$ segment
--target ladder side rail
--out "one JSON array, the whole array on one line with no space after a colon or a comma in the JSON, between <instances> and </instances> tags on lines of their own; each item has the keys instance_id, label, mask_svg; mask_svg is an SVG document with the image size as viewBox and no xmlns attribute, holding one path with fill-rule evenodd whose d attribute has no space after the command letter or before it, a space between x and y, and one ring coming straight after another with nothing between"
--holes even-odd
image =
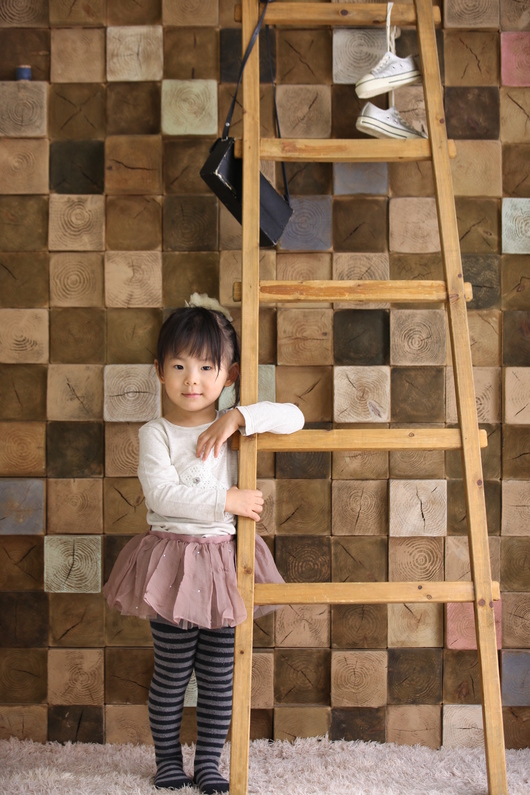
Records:
<instances>
[{"instance_id":1,"label":"ladder side rail","mask_svg":"<svg viewBox=\"0 0 530 795\"><path fill-rule=\"evenodd\" d=\"M451 172L448 154L444 110L432 12L431 0L415 0L418 20L418 38L422 67L427 120L433 156L433 166L442 255L449 294L458 298L448 303L449 321L458 414L463 439L462 458L467 509L469 546L472 577L475 587L475 599L474 604L478 654L481 670L482 702L489 795L507 795L507 784L501 698L493 605L493 599L482 466L479 444L478 427L467 315L463 289L463 275Z\"/></svg>"},{"instance_id":2,"label":"ladder side rail","mask_svg":"<svg viewBox=\"0 0 530 795\"><path fill-rule=\"evenodd\" d=\"M260 97L259 40L257 40L249 57L243 76L243 186L242 243L241 405L256 403L258 395L259 267L260 200L259 196L260 172ZM238 520L237 545L237 573L238 589L243 599L247 612L246 621L236 627L234 669L230 775L230 790L233 795L246 795L248 787L253 629L255 534L255 522L241 516ZM239 458L239 487L254 489L256 485L257 457L257 437L241 438ZM259 6L254 0L243 0L242 43L244 53L258 20Z\"/></svg>"}]
</instances>

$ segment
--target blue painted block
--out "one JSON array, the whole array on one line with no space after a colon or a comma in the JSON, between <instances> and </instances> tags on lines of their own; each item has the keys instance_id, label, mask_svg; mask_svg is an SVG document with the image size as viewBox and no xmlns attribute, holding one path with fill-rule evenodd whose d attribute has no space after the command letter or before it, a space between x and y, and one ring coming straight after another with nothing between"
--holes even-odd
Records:
<instances>
[{"instance_id":1,"label":"blue painted block","mask_svg":"<svg viewBox=\"0 0 530 795\"><path fill-rule=\"evenodd\" d=\"M502 689L502 701L504 706L530 706L530 651L502 651L501 673Z\"/></svg>"},{"instance_id":2,"label":"blue painted block","mask_svg":"<svg viewBox=\"0 0 530 795\"><path fill-rule=\"evenodd\" d=\"M333 165L334 184L333 191L335 195L367 194L372 195L387 195L389 182L388 175L388 163L337 163Z\"/></svg>"},{"instance_id":3,"label":"blue painted block","mask_svg":"<svg viewBox=\"0 0 530 795\"><path fill-rule=\"evenodd\" d=\"M291 204L293 208L293 214L280 241L281 250L291 251L324 251L330 249L332 244L332 196L312 196L308 197L291 197Z\"/></svg>"},{"instance_id":4,"label":"blue painted block","mask_svg":"<svg viewBox=\"0 0 530 795\"><path fill-rule=\"evenodd\" d=\"M0 535L11 535L20 534L24 535L43 534L45 529L45 481L41 479L1 479L0 484Z\"/></svg>"}]
</instances>

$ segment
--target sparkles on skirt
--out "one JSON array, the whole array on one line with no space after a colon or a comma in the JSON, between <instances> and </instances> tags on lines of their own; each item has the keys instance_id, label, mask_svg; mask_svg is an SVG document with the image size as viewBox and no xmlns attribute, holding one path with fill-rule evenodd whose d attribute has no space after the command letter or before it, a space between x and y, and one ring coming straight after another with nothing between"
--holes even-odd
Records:
<instances>
[{"instance_id":1,"label":"sparkles on skirt","mask_svg":"<svg viewBox=\"0 0 530 795\"><path fill-rule=\"evenodd\" d=\"M237 588L235 536L195 537L160 531L151 531L129 541L120 553L103 591L110 607L117 609L124 615L131 615L143 618L161 618L183 629L195 626L207 628L233 627L246 619L246 609ZM284 582L264 541L256 534L255 555L255 582L260 583L280 583ZM257 606L254 618L272 611L278 606Z\"/></svg>"}]
</instances>

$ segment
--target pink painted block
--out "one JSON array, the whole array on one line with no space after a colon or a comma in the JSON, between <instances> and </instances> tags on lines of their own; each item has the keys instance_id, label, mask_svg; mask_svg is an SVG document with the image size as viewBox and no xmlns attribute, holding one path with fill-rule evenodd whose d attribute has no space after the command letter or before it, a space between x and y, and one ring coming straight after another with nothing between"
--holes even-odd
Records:
<instances>
[{"instance_id":1,"label":"pink painted block","mask_svg":"<svg viewBox=\"0 0 530 795\"><path fill-rule=\"evenodd\" d=\"M501 35L501 74L502 84L508 86L530 86L530 32L503 32Z\"/></svg>"},{"instance_id":2,"label":"pink painted block","mask_svg":"<svg viewBox=\"0 0 530 795\"><path fill-rule=\"evenodd\" d=\"M448 603L446 606L446 645L447 649L464 650L477 649L473 605L470 603ZM502 600L494 602L494 610L497 644L497 648L502 648L501 622L502 608Z\"/></svg>"}]
</instances>

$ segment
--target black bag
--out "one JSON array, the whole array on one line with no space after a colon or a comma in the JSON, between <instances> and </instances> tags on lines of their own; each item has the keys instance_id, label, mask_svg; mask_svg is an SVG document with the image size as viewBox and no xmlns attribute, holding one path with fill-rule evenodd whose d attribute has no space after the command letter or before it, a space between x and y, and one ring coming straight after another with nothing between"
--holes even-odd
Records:
<instances>
[{"instance_id":1,"label":"black bag","mask_svg":"<svg viewBox=\"0 0 530 795\"><path fill-rule=\"evenodd\" d=\"M210 154L200 172L200 176L240 224L242 220L242 160L236 158L234 153L235 139L228 135L243 70L261 28L269 0L268 0L252 36L242 61L239 77L235 92L224 127L222 137L217 140L210 150ZM281 196L264 176L260 173L260 247L273 246L278 242L293 212L290 202L284 163L282 165L285 194L285 198ZM267 42L269 50L269 60L271 71L271 79L274 92L274 84L270 51L269 32L267 26ZM275 94L274 99L278 137L280 133Z\"/></svg>"}]
</instances>

